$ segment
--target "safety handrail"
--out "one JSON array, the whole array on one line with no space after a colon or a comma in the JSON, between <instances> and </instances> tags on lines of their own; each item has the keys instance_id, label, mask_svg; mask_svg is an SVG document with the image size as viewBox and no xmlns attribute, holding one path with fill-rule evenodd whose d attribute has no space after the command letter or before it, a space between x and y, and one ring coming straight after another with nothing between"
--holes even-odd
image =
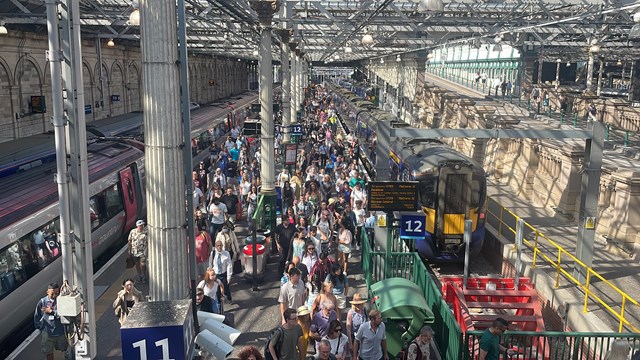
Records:
<instances>
[{"instance_id":1,"label":"safety handrail","mask_svg":"<svg viewBox=\"0 0 640 360\"><path fill-rule=\"evenodd\" d=\"M589 298L590 298L607 310L611 315L618 319L619 326L617 331L622 333L624 324L636 332L640 332L640 328L633 325L625 316L627 302L640 308L640 303L613 284L592 268L587 266L575 256L531 225L525 221L524 224L535 233L535 238L532 243L529 239L523 239L523 243L533 251L532 267L536 268L538 256L540 257L547 263L556 269L555 288L559 288L559 279L561 274L584 291L585 295L584 299L583 312L588 313ZM600 280L610 288L621 296L621 309L619 313L615 310L595 293L590 289L593 276ZM503 229L509 231L515 235L516 230L504 221L505 212L514 218L514 225L519 220L524 219L494 200L489 200L500 207L499 214L495 214L488 208L486 212L499 222L498 231L498 235L502 236ZM569 257L568 261L572 261L583 270L581 273L586 273L586 278L584 284L578 279L572 275L570 271L562 267L563 254ZM545 240L557 250L557 255L550 253L546 254L540 246L540 238Z\"/></svg>"}]
</instances>

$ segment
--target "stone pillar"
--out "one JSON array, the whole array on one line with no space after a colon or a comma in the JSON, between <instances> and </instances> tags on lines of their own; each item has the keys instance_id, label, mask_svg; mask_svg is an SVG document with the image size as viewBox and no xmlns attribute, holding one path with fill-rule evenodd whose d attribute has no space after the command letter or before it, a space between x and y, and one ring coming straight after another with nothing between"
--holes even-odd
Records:
<instances>
[{"instance_id":1,"label":"stone pillar","mask_svg":"<svg viewBox=\"0 0 640 360\"><path fill-rule=\"evenodd\" d=\"M181 110L179 68L176 64L178 57L178 48L176 12L175 3L170 1L142 0L140 4L143 86L144 90L143 107L145 134L146 198L147 205L149 273L150 277L149 294L153 301L166 301L184 299L188 294L187 249L187 235L184 226L186 222L185 215L182 147L184 147Z\"/></svg>"},{"instance_id":2,"label":"stone pillar","mask_svg":"<svg viewBox=\"0 0 640 360\"><path fill-rule=\"evenodd\" d=\"M290 89L291 87L290 83L291 72L289 68L289 55L290 57L289 46L290 30L284 29L280 31L281 43L281 53L282 75L282 110L283 138L283 143L288 144L290 140L289 126L292 118L291 116L290 103L291 93Z\"/></svg>"},{"instance_id":3,"label":"stone pillar","mask_svg":"<svg viewBox=\"0 0 640 360\"><path fill-rule=\"evenodd\" d=\"M261 194L270 205L273 202L272 210L275 214L275 198L276 194L275 187L274 129L273 114L273 80L271 47L272 43L271 38L272 34L271 25L273 14L277 12L279 7L279 1L251 1L251 6L257 13L260 21L261 29L261 35L259 47L259 96L261 107L261 146L260 150L261 158Z\"/></svg>"}]
</instances>

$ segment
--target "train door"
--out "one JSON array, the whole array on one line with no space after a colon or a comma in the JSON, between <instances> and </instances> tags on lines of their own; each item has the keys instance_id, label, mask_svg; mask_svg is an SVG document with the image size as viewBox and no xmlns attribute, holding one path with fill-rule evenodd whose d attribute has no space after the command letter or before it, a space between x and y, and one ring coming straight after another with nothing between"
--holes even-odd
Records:
<instances>
[{"instance_id":1,"label":"train door","mask_svg":"<svg viewBox=\"0 0 640 360\"><path fill-rule=\"evenodd\" d=\"M131 168L127 167L119 172L119 176L122 189L123 197L125 208L125 232L133 228L137 219L138 202L136 194L136 188L134 179Z\"/></svg>"},{"instance_id":2,"label":"train door","mask_svg":"<svg viewBox=\"0 0 640 360\"><path fill-rule=\"evenodd\" d=\"M443 168L440 172L438 191L438 209L436 213L437 221L436 220L438 238L440 242L441 249L448 252L458 252L462 244L465 220L469 218L470 212L471 185L472 175L470 169L466 168L457 169L453 168Z\"/></svg>"}]
</instances>

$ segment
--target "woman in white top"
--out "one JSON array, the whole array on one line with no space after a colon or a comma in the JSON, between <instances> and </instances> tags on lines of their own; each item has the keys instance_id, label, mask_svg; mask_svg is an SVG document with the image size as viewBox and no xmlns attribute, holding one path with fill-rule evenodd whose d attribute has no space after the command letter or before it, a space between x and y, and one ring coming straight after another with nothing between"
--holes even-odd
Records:
<instances>
[{"instance_id":1,"label":"woman in white top","mask_svg":"<svg viewBox=\"0 0 640 360\"><path fill-rule=\"evenodd\" d=\"M221 281L217 279L216 274L213 267L208 267L204 275L204 279L198 284L197 288L203 288L204 294L212 299L213 307L213 312L218 314L219 310L219 301L221 301L222 297L219 300L217 294L219 288L221 295L224 291L224 286Z\"/></svg>"},{"instance_id":2,"label":"woman in white top","mask_svg":"<svg viewBox=\"0 0 640 360\"><path fill-rule=\"evenodd\" d=\"M342 331L342 326L339 320L332 320L329 324L328 334L321 339L326 340L331 344L331 353L335 355L337 360L343 360L346 358L348 347L348 339L346 335Z\"/></svg>"},{"instance_id":3,"label":"woman in white top","mask_svg":"<svg viewBox=\"0 0 640 360\"><path fill-rule=\"evenodd\" d=\"M356 182L356 183L351 193L350 198L352 209L356 209L355 202L359 200L362 201L362 208L366 208L367 200L367 195L360 182Z\"/></svg>"},{"instance_id":4,"label":"woman in white top","mask_svg":"<svg viewBox=\"0 0 640 360\"><path fill-rule=\"evenodd\" d=\"M247 206L247 199L249 192L250 194L251 186L251 182L249 181L249 177L248 172L244 171L242 177L242 181L240 185L241 197L241 201L243 208Z\"/></svg>"}]
</instances>

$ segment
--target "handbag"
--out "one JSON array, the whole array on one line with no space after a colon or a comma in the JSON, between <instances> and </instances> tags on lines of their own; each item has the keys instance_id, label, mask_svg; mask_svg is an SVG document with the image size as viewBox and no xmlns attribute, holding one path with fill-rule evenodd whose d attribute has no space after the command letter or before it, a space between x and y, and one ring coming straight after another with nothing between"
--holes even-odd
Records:
<instances>
[{"instance_id":1,"label":"handbag","mask_svg":"<svg viewBox=\"0 0 640 360\"><path fill-rule=\"evenodd\" d=\"M242 268L241 260L240 259L233 261L233 273L234 275L242 273L243 269Z\"/></svg>"},{"instance_id":2,"label":"handbag","mask_svg":"<svg viewBox=\"0 0 640 360\"><path fill-rule=\"evenodd\" d=\"M129 255L126 259L126 268L129 269L134 267L135 265L135 260L132 255Z\"/></svg>"}]
</instances>

